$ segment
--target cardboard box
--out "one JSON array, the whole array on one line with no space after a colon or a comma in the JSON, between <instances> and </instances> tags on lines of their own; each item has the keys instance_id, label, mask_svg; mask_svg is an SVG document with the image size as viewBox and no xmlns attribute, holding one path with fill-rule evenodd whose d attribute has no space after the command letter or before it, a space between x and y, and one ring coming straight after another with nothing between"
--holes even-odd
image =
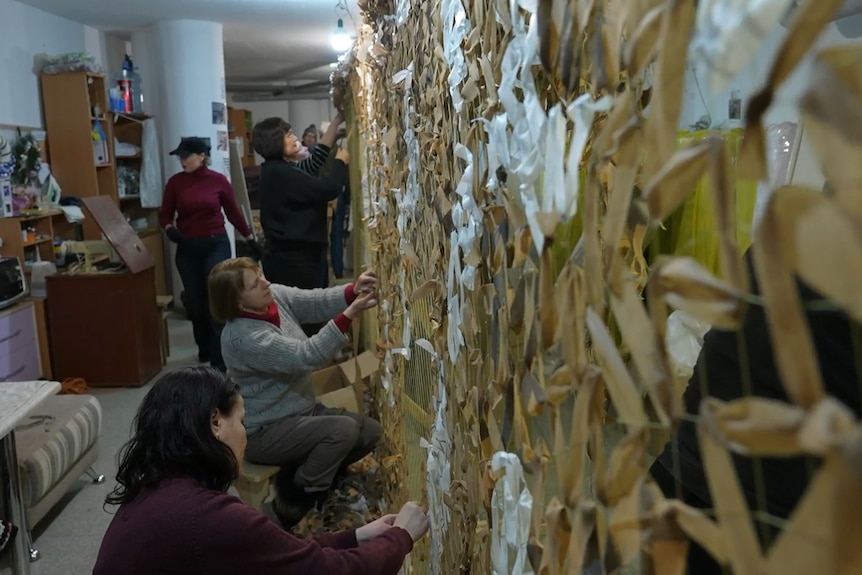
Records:
<instances>
[{"instance_id":1,"label":"cardboard box","mask_svg":"<svg viewBox=\"0 0 862 575\"><path fill-rule=\"evenodd\" d=\"M367 351L342 363L319 370L312 374L312 382L314 386L318 401L328 407L342 408L355 412L359 412L359 406L364 403L364 391L369 379L379 368L379 361L373 353Z\"/></svg>"}]
</instances>

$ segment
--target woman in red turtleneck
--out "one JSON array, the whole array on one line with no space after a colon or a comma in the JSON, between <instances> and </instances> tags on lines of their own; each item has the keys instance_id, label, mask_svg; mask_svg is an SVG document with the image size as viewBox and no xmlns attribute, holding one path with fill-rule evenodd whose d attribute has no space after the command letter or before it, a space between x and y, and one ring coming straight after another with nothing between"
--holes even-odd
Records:
<instances>
[{"instance_id":1,"label":"woman in red turtleneck","mask_svg":"<svg viewBox=\"0 0 862 575\"><path fill-rule=\"evenodd\" d=\"M260 250L249 227L237 205L233 189L226 177L208 168L210 147L207 139L194 137L182 138L178 147L169 154L179 156L182 171L171 177L167 183L159 216L160 225L164 228L169 239L177 244L176 264L186 295L187 311L193 325L194 338L199 350L198 357L200 362L210 362L212 366L225 370L220 347L221 326L213 320L209 312L207 281L210 272L215 265L231 257L231 247L225 228L224 215L233 224L239 234L249 242L253 252L258 258Z\"/></svg>"}]
</instances>

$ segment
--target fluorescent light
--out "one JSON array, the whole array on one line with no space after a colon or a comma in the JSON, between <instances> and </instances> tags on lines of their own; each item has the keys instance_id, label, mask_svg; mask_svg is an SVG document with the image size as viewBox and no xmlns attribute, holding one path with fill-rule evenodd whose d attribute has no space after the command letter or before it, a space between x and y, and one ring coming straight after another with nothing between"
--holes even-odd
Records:
<instances>
[{"instance_id":1,"label":"fluorescent light","mask_svg":"<svg viewBox=\"0 0 862 575\"><path fill-rule=\"evenodd\" d=\"M336 31L332 34L331 43L334 50L338 52L344 52L350 49L352 42L344 27L343 19L338 19Z\"/></svg>"}]
</instances>

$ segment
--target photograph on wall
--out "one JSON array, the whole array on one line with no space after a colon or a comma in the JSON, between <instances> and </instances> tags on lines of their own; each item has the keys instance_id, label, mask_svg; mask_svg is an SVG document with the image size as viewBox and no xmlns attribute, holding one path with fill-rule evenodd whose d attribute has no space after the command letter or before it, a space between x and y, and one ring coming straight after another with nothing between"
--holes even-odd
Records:
<instances>
[{"instance_id":1,"label":"photograph on wall","mask_svg":"<svg viewBox=\"0 0 862 575\"><path fill-rule=\"evenodd\" d=\"M228 151L228 132L225 130L220 130L217 132L218 138L218 143L217 147L218 151Z\"/></svg>"},{"instance_id":2,"label":"photograph on wall","mask_svg":"<svg viewBox=\"0 0 862 575\"><path fill-rule=\"evenodd\" d=\"M212 121L213 125L226 125L226 107L224 103L220 102L212 102Z\"/></svg>"}]
</instances>

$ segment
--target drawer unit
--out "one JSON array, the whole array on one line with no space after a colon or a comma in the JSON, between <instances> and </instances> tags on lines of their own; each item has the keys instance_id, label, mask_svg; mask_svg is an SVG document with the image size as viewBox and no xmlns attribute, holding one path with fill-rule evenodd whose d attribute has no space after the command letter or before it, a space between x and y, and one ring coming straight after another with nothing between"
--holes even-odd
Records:
<instances>
[{"instance_id":1,"label":"drawer unit","mask_svg":"<svg viewBox=\"0 0 862 575\"><path fill-rule=\"evenodd\" d=\"M25 381L36 380L42 377L41 358L35 316L35 307L31 300L0 312L0 382L13 381Z\"/></svg>"},{"instance_id":2,"label":"drawer unit","mask_svg":"<svg viewBox=\"0 0 862 575\"><path fill-rule=\"evenodd\" d=\"M0 357L0 382L17 381L32 381L40 379L41 375L41 360L39 352L38 341L34 338L30 340L29 344L7 355Z\"/></svg>"},{"instance_id":3,"label":"drawer unit","mask_svg":"<svg viewBox=\"0 0 862 575\"><path fill-rule=\"evenodd\" d=\"M36 339L35 309L32 302L26 302L0 312L0 358L29 345Z\"/></svg>"}]
</instances>

